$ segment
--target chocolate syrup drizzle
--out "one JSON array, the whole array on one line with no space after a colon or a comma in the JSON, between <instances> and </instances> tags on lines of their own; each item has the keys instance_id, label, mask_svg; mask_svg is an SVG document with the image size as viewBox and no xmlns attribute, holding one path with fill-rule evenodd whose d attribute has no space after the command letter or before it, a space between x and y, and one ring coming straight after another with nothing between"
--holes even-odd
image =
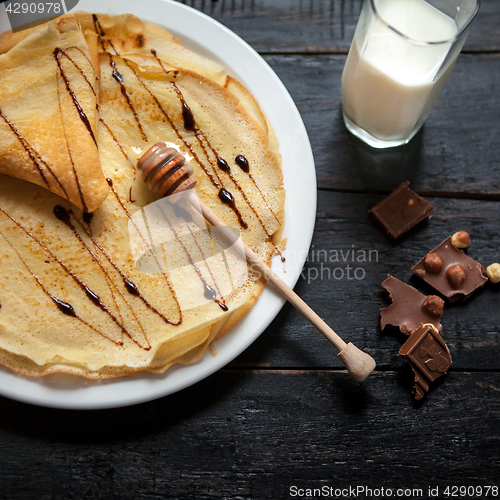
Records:
<instances>
[{"instance_id":1,"label":"chocolate syrup drizzle","mask_svg":"<svg viewBox=\"0 0 500 500\"><path fill-rule=\"evenodd\" d=\"M191 265L194 269L204 289L204 297L208 300L213 300L220 306L223 311L228 311L228 308L222 296L221 296L221 300L217 300L217 293L207 282L201 271L196 264L189 250L184 244L173 226L170 222L160 206L160 211L162 214L163 218L169 226L173 234L175 239L182 247ZM190 224L186 223L189 229L191 235L202 256L205 259L202 249L194 233ZM218 286L208 263L206 265L219 294L221 295L220 290Z\"/></svg>"},{"instance_id":2,"label":"chocolate syrup drizzle","mask_svg":"<svg viewBox=\"0 0 500 500\"><path fill-rule=\"evenodd\" d=\"M232 174L231 170L226 160L217 156L217 163L220 169L226 173L230 178L242 195L247 205L251 208L267 236L270 241L272 236L268 231L257 212L252 205L246 194ZM222 202L231 206L234 202L229 192L224 189L219 192L219 197ZM239 155L235 158L245 167L242 168L248 168L249 172L248 162L243 155ZM282 263L286 261L280 250L273 244L275 251L280 255ZM274 212L270 209L261 193L264 201L275 217ZM252 176L248 173L249 177L253 180ZM241 226L245 228L249 226ZM257 189L260 191L256 184Z\"/></svg>"},{"instance_id":3,"label":"chocolate syrup drizzle","mask_svg":"<svg viewBox=\"0 0 500 500\"><path fill-rule=\"evenodd\" d=\"M78 101L70 85L69 81L61 63L61 54L67 58L79 69L80 73L84 76L83 72L66 53L65 51L59 48L56 48L53 54L57 64L59 71L59 73L63 80L65 84L66 89L68 93L71 97L74 105L78 112L81 120L84 124L92 138L97 148L97 141L87 116ZM85 79L92 89L93 89L92 85L85 76Z\"/></svg>"},{"instance_id":4,"label":"chocolate syrup drizzle","mask_svg":"<svg viewBox=\"0 0 500 500\"><path fill-rule=\"evenodd\" d=\"M242 155L237 155L235 159L235 163L246 173L248 174L250 170L248 160Z\"/></svg>"},{"instance_id":5,"label":"chocolate syrup drizzle","mask_svg":"<svg viewBox=\"0 0 500 500\"><path fill-rule=\"evenodd\" d=\"M210 297L207 297L207 287L205 287L205 291L204 296L210 300L214 300L224 311L228 311L228 308L223 297L216 280L207 261L206 265L213 282L218 292L221 297L221 300L216 300L217 294L211 287L207 285L214 293ZM188 210L182 209L187 215L181 215L184 219L192 237L198 249L204 260L206 260L206 258L190 223L192 221L192 217ZM182 208L175 204L173 210Z\"/></svg>"},{"instance_id":6,"label":"chocolate syrup drizzle","mask_svg":"<svg viewBox=\"0 0 500 500\"><path fill-rule=\"evenodd\" d=\"M233 195L224 187L222 182L205 147L205 142L216 159L218 168L227 174L232 182L241 194L245 202L255 215L268 238L271 239L272 235L268 231L258 213L253 206L246 194L232 174L231 170L226 160L221 158L210 142L207 136L197 127L195 119L182 93L174 81L171 83L181 102L185 130L194 131L198 142L203 151L215 174L217 181L210 175L205 167L199 160L197 156L194 157L213 183L214 187L219 189L219 199L234 211L242 228L247 229L248 225L244 220L236 205ZM262 193L249 172L248 160L242 155L238 155L239 166L243 170L246 166L248 170L247 173L255 185L267 206L275 218L279 221L274 213L270 208ZM153 48L152 53L159 63L164 72L166 71ZM285 258L274 244L275 251L281 256L282 263ZM186 125L185 115L189 110L190 116ZM179 138L187 145L186 141L181 137L177 129L175 129ZM191 153L193 151L189 145Z\"/></svg>"},{"instance_id":7,"label":"chocolate syrup drizzle","mask_svg":"<svg viewBox=\"0 0 500 500\"><path fill-rule=\"evenodd\" d=\"M143 127L140 121L136 110L131 101L129 94L126 89L123 76L117 69L111 53L107 52L109 56L110 60L110 65L112 69L112 75L115 80L119 83L122 95L123 95L126 101L128 106L133 114L134 118L136 122L140 132L143 140L147 143L148 138L144 131ZM108 41L111 45L114 48L112 44Z\"/></svg>"},{"instance_id":8,"label":"chocolate syrup drizzle","mask_svg":"<svg viewBox=\"0 0 500 500\"><path fill-rule=\"evenodd\" d=\"M94 215L93 213L84 212L82 217L85 223L89 224L92 222Z\"/></svg>"},{"instance_id":9,"label":"chocolate syrup drizzle","mask_svg":"<svg viewBox=\"0 0 500 500\"><path fill-rule=\"evenodd\" d=\"M183 95L175 82L171 82L172 87L180 99L185 130L194 131L197 140L213 170L215 177L209 173L207 169L195 153L193 149L182 136L162 107L158 100L146 86L138 76L143 85L153 98L167 119L179 138L189 149L194 158L208 176L215 188L219 190L218 196L220 200L234 211L238 219L240 225L244 230L248 227L237 207L232 194L225 188L206 148L205 143L216 159L217 166L230 177L230 179L241 194L245 202L255 215L269 240L273 237L268 231L258 213L251 203L246 194L232 174L227 161L220 157L216 150L211 144L207 136L198 128L194 117L191 110L187 104ZM247 173L258 190L264 201L271 212L278 222L280 221L269 206L262 193L251 176L248 162L243 155L237 155L235 160L242 170ZM154 49L150 50L164 73L169 74ZM285 263L285 258L277 247L273 244L275 250L281 257L281 261ZM186 123L186 117L189 113L189 118Z\"/></svg>"},{"instance_id":10,"label":"chocolate syrup drizzle","mask_svg":"<svg viewBox=\"0 0 500 500\"><path fill-rule=\"evenodd\" d=\"M47 188L51 188L43 170L42 166L46 168L49 173L59 186L64 194L65 198L69 199L68 193L58 178L47 163L33 147L25 140L17 129L0 109L0 116L9 127L13 133L17 138L21 145L28 155ZM83 122L89 131L95 144L97 144L94 134L86 116L77 100L75 95L72 91L65 73L62 67L60 59L60 54L67 58L78 70L89 86L95 94L95 90L91 84L83 71L69 55L63 49L55 48L54 55L59 71L66 84L66 89L70 94ZM84 52L77 47L70 47L65 50L73 49L77 49L88 59ZM61 106L59 101L59 108ZM58 92L59 94L59 85Z\"/></svg>"},{"instance_id":11,"label":"chocolate syrup drizzle","mask_svg":"<svg viewBox=\"0 0 500 500\"><path fill-rule=\"evenodd\" d=\"M225 160L219 156L206 137L197 126L194 116L182 93L174 82L171 83L180 100L184 125L185 130L195 132L195 136L199 144L212 168L213 174L208 170L192 147L182 135L167 112L163 107L156 96L148 87L144 81L127 60L123 59L124 62L134 75L143 88L147 91L178 137L185 145L212 183L219 191L219 199L235 212L241 227L245 229L248 227L236 205L233 195L225 188L209 155L205 145L211 150L220 169L229 175L230 179L241 193L247 205L254 213L269 239L272 239L257 212L233 175L229 166ZM128 95L122 75L118 72L111 53L105 49L105 44L101 41L102 47L109 54L113 77L120 83L123 95ZM151 49L152 53L165 73L169 73L163 65L155 50ZM130 216L114 189L112 191L131 221ZM142 132L142 125L129 100L128 100L139 127ZM240 167L244 171L243 156L239 154ZM113 44L107 39L116 56L120 56ZM116 143L122 148L110 129L106 126ZM211 294L210 290L205 289L206 293ZM281 254L275 245L276 251Z\"/></svg>"},{"instance_id":12,"label":"chocolate syrup drizzle","mask_svg":"<svg viewBox=\"0 0 500 500\"><path fill-rule=\"evenodd\" d=\"M104 249L92 238L92 240L106 257L112 266L119 272L123 279L128 292L141 299L146 306L161 317L166 322L175 326L182 324L182 312L177 298L170 282L165 273L163 275L166 281L168 287L176 303L180 318L178 322L173 322L167 318L150 304L142 295L136 285L123 275L122 271L118 268L106 253ZM131 223L133 224L139 235L148 248L150 249L149 243L136 225L134 220L122 201L114 187L112 179L107 178L107 181L110 188L118 203ZM156 261L159 269L161 265Z\"/></svg>"},{"instance_id":13,"label":"chocolate syrup drizzle","mask_svg":"<svg viewBox=\"0 0 500 500\"><path fill-rule=\"evenodd\" d=\"M63 50L59 49L63 54L74 66L79 72L84 79L95 96L97 96L96 91L94 87L88 79L88 78L84 71L77 64L68 54L67 51L73 49L78 50L87 60L89 64L93 67L93 64L89 58L84 52L83 50L76 46L71 46Z\"/></svg>"},{"instance_id":14,"label":"chocolate syrup drizzle","mask_svg":"<svg viewBox=\"0 0 500 500\"><path fill-rule=\"evenodd\" d=\"M116 137L108 125L103 119L104 118L100 117L99 120L105 127L108 132L112 138L113 140L119 148L121 152L128 161L130 162L130 160L126 152L123 147L117 139Z\"/></svg>"},{"instance_id":15,"label":"chocolate syrup drizzle","mask_svg":"<svg viewBox=\"0 0 500 500\"><path fill-rule=\"evenodd\" d=\"M96 32L99 36L105 36L105 33L98 18L96 14L92 14L94 25Z\"/></svg>"},{"instance_id":16,"label":"chocolate syrup drizzle","mask_svg":"<svg viewBox=\"0 0 500 500\"><path fill-rule=\"evenodd\" d=\"M63 186L56 175L52 171L48 164L44 161L38 152L24 139L20 133L7 117L0 108L0 116L5 122L9 127L14 134L15 135L37 170L45 184L47 188L51 189L41 167L43 165L48 171L54 179L58 184L61 189L64 193L66 198L69 198L67 193Z\"/></svg>"},{"instance_id":17,"label":"chocolate syrup drizzle","mask_svg":"<svg viewBox=\"0 0 500 500\"><path fill-rule=\"evenodd\" d=\"M251 174L250 171L249 163L245 156L241 155L237 155L235 158L235 163L239 166L242 171L246 173L253 183L267 207L274 217L281 226L281 223L279 219L273 210L272 210L264 196L260 188Z\"/></svg>"},{"instance_id":18,"label":"chocolate syrup drizzle","mask_svg":"<svg viewBox=\"0 0 500 500\"><path fill-rule=\"evenodd\" d=\"M116 345L123 345L123 342L118 342L110 338L77 315L72 305L59 299L50 293L45 287L42 282L32 271L19 252L5 235L0 230L0 234L14 251L27 270L43 291L63 314L73 317L100 335Z\"/></svg>"},{"instance_id":19,"label":"chocolate syrup drizzle","mask_svg":"<svg viewBox=\"0 0 500 500\"><path fill-rule=\"evenodd\" d=\"M142 349L149 350L151 346L143 347L126 330L120 321L108 310L99 297L39 240L1 208L2 213L8 217L29 237L45 250L72 279L79 285L91 303L110 316L126 335ZM142 295L139 289L112 260L101 245L94 239L90 227L84 227L80 222L80 227L123 279L124 285L129 294L142 300L144 304L166 322L175 326L182 324L182 314L176 297L167 279L168 285L177 303L180 318L178 322L172 322L150 304ZM88 118L76 99L61 63L61 58L65 57L78 69L95 95L95 90L82 70L63 49L55 49L54 55L60 75L65 83L66 89L72 99L81 119L96 144L97 142ZM117 345L123 345L123 340L118 342L108 337L77 315L72 305L50 294L41 281L31 270L11 242L0 232L19 257L37 283L62 313L81 322L105 338ZM121 295L119 290L97 257L84 241L72 221L73 212L61 206L56 206L53 214L71 230L99 265L107 281L116 304L113 288ZM183 141L214 184L226 199L226 204L234 206L233 210L237 211L232 195L223 186L217 173L213 176L208 172L191 147L185 141L157 99L130 65L125 61L144 87L153 98L179 137ZM37 169L45 184L49 186L41 165L53 176L67 197L65 189L46 163L34 149L24 139L0 109L0 115L16 136ZM122 92L133 111L143 138L147 140L138 117L130 101L121 75L116 68L111 54L109 54L113 77L121 84ZM191 110L180 93L185 130L196 131L199 142L199 132ZM198 267L194 266L204 286L204 295L210 300L215 300L224 311L228 310L226 304L216 299L217 293L206 281ZM113 193L126 215L131 221L131 216L115 190L111 180L107 179ZM128 159L125 151L105 122L100 119L124 155ZM88 226L92 223L93 214L84 212L83 219ZM102 37L104 32L96 15L92 15L97 29ZM128 303L122 296L143 331L144 331ZM214 153L207 139L202 136ZM240 215L239 220L245 224ZM199 245L193 233L196 244ZM190 260L189 252L185 249ZM118 314L121 316L118 306ZM80 50L76 47L69 47Z\"/></svg>"},{"instance_id":20,"label":"chocolate syrup drizzle","mask_svg":"<svg viewBox=\"0 0 500 500\"><path fill-rule=\"evenodd\" d=\"M199 129L197 128L195 120L191 110L185 101L178 87L172 82L173 87L181 99L182 113L184 124L186 130L197 130L196 136L208 160L211 165L216 177L211 174L200 160L198 156L190 144L182 136L169 115L165 110L154 93L148 87L144 81L140 76L128 62L124 60L125 63L133 73L141 85L149 94L172 128L175 132L177 136L185 145L189 150L195 160L204 171L211 181L214 186L220 191L223 187L218 175L210 160L202 141L199 136ZM227 200L227 204L235 213L241 226L245 229L248 227L237 207L231 194L226 189L222 196ZM158 58L154 49L151 49L152 53L159 62L163 70L168 73ZM110 43L117 56L120 56L111 42ZM208 142L205 136L202 137ZM255 212L254 207L250 207ZM113 56L108 52L111 58ZM225 194L229 193L230 197Z\"/></svg>"},{"instance_id":21,"label":"chocolate syrup drizzle","mask_svg":"<svg viewBox=\"0 0 500 500\"><path fill-rule=\"evenodd\" d=\"M73 280L82 290L91 302L109 316L112 321L119 327L121 331L140 347L146 350L150 349L150 346L146 347L141 346L137 340L126 330L121 322L114 315L102 302L99 296L91 290L89 286L68 268L66 264L59 259L50 249L13 217L0 207L0 211L14 223L28 237L43 249L63 270L66 274L70 276ZM69 227L77 236L81 243L85 245L71 221L69 212L63 207L58 205L54 209L54 216L59 220ZM58 307L64 314L76 317L76 313L71 305L53 297L54 301ZM115 341L111 339L101 332L97 332L107 339L115 343ZM39 283L39 279L31 273ZM116 344L123 345L123 342ZM94 328L95 331L99 331Z\"/></svg>"},{"instance_id":22,"label":"chocolate syrup drizzle","mask_svg":"<svg viewBox=\"0 0 500 500\"><path fill-rule=\"evenodd\" d=\"M92 258L97 264L102 272L110 290L111 294L119 315L121 319L121 315L120 310L116 301L115 292L119 295L128 308L142 332L149 345L143 326L137 317L134 311L102 264L100 260L82 238L79 232L75 228L74 233L76 238L80 241ZM95 246L115 269L120 275L124 281L125 288L132 295L138 295L138 288L131 282L111 259L104 250L94 238L90 227L84 227L73 214L72 210L67 211ZM160 314L162 318L164 317Z\"/></svg>"},{"instance_id":23,"label":"chocolate syrup drizzle","mask_svg":"<svg viewBox=\"0 0 500 500\"><path fill-rule=\"evenodd\" d=\"M218 196L221 202L226 205L230 207L235 213L238 219L240 225L243 229L247 229L248 225L243 219L239 211L236 206L234 199L232 195L229 191L222 187L219 191Z\"/></svg>"},{"instance_id":24,"label":"chocolate syrup drizzle","mask_svg":"<svg viewBox=\"0 0 500 500\"><path fill-rule=\"evenodd\" d=\"M91 231L86 228L82 228L87 236L115 270L116 270L122 279L127 292L131 295L139 298L147 308L160 317L165 323L177 326L182 323L182 314L178 322L172 322L144 298L139 289L124 273L112 259L105 250L94 237ZM128 306L135 319L143 330L142 326L128 303L118 289L116 285L112 282L120 296ZM104 273L111 279L98 259L95 257ZM89 252L93 255L91 250L87 248ZM179 311L181 315L180 309Z\"/></svg>"},{"instance_id":25,"label":"chocolate syrup drizzle","mask_svg":"<svg viewBox=\"0 0 500 500\"><path fill-rule=\"evenodd\" d=\"M181 104L185 131L195 131L195 136L203 152L211 166L213 173L208 170L193 148L182 135L170 117L163 108L157 98L147 87L140 77L138 77L144 87L152 97L174 131L179 139L187 147L194 159L203 170L215 188L219 190L224 187L213 164L210 159L207 151L203 142L205 135L200 136L200 132L196 125L193 113L187 104L182 93L174 82L170 82L174 90L179 97ZM169 71L164 66L153 48L151 51L164 73L168 75Z\"/></svg>"},{"instance_id":26,"label":"chocolate syrup drizzle","mask_svg":"<svg viewBox=\"0 0 500 500\"><path fill-rule=\"evenodd\" d=\"M80 104L75 94L72 89L68 78L63 67L61 60L63 56L72 63L79 72L94 94L96 95L95 89L88 79L85 73L67 53L66 51L57 47L53 53L58 69L58 75L63 79L66 90L70 96L80 118L90 135L97 148L97 141L90 123L86 114ZM73 172L84 211L87 212L87 206L82 191L80 183L73 159L64 124L64 119L62 110L61 99L58 79L57 81L58 103L69 157L72 165ZM86 58L91 65L91 63L87 56L77 47L71 47L65 50L74 49L79 50Z\"/></svg>"},{"instance_id":27,"label":"chocolate syrup drizzle","mask_svg":"<svg viewBox=\"0 0 500 500\"><path fill-rule=\"evenodd\" d=\"M174 86L178 93L181 101L182 111L183 122L185 130L195 132L196 130L196 125L193 113L192 113L191 109L186 102L183 95L179 91L179 90L175 84Z\"/></svg>"},{"instance_id":28,"label":"chocolate syrup drizzle","mask_svg":"<svg viewBox=\"0 0 500 500\"><path fill-rule=\"evenodd\" d=\"M106 307L102 302L98 295L93 292L90 288L67 268L65 264L60 261L51 251L44 247L44 248L77 283L84 291L93 304L97 306L103 311L108 314L115 323L121 328L122 332L128 335L133 340L134 340L130 334L111 312ZM77 233L75 226L72 224L69 212L64 207L57 205L54 209L54 214L58 220L62 222L75 233ZM27 232L27 234L36 240L41 245L42 245L37 239ZM80 235L78 235L78 239L82 241Z\"/></svg>"},{"instance_id":29,"label":"chocolate syrup drizzle","mask_svg":"<svg viewBox=\"0 0 500 500\"><path fill-rule=\"evenodd\" d=\"M60 93L59 89L59 85L57 85L58 103L65 140L67 148L68 154L72 167L73 174L76 182L78 191L84 212L88 212L87 207L83 194L72 155L71 150L68 139L65 126L64 125L64 118L62 109Z\"/></svg>"},{"instance_id":30,"label":"chocolate syrup drizzle","mask_svg":"<svg viewBox=\"0 0 500 500\"><path fill-rule=\"evenodd\" d=\"M132 190L133 186L130 186L129 191L129 201L130 203L134 203L138 200L133 200L132 197Z\"/></svg>"}]
</instances>

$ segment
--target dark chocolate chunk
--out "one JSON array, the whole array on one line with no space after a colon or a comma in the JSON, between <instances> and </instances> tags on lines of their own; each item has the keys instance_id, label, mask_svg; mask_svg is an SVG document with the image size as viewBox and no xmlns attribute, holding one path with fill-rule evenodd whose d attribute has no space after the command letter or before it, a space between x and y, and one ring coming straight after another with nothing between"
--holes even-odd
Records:
<instances>
[{"instance_id":1,"label":"dark chocolate chunk","mask_svg":"<svg viewBox=\"0 0 500 500\"><path fill-rule=\"evenodd\" d=\"M431 323L440 331L442 327L440 321L443 311L444 300L436 296L425 296L414 288L389 275L387 279L382 283L382 289L388 292L393 303L386 308L381 310L381 328L383 329L388 325L398 327L402 333L409 335L422 324Z\"/></svg>"},{"instance_id":2,"label":"dark chocolate chunk","mask_svg":"<svg viewBox=\"0 0 500 500\"><path fill-rule=\"evenodd\" d=\"M409 189L410 182L406 181L399 186L395 191L368 212L368 216L375 226L387 237L395 239L399 237L419 222L430 216L434 209L434 207L424 199L414 192Z\"/></svg>"},{"instance_id":3,"label":"dark chocolate chunk","mask_svg":"<svg viewBox=\"0 0 500 500\"><path fill-rule=\"evenodd\" d=\"M415 384L412 393L418 401L422 399L426 392L428 392L430 383L446 373L452 362L450 353L444 341L435 327L429 323L421 326L411 334L408 340L404 343L399 352L411 366L415 376Z\"/></svg>"},{"instance_id":4,"label":"dark chocolate chunk","mask_svg":"<svg viewBox=\"0 0 500 500\"><path fill-rule=\"evenodd\" d=\"M450 236L436 248L432 251L412 268L413 272L433 287L442 295L451 302L467 299L475 291L483 286L488 279L483 275L485 271L481 264L468 257L462 250L456 248L452 243L452 237ZM442 265L439 272L432 272L426 264L426 261L431 254L435 254L442 260Z\"/></svg>"}]
</instances>

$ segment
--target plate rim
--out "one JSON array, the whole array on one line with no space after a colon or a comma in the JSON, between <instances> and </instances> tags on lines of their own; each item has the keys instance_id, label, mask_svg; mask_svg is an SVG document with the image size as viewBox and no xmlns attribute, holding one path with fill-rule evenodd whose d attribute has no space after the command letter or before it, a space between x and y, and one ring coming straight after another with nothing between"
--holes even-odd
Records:
<instances>
[{"instance_id":1,"label":"plate rim","mask_svg":"<svg viewBox=\"0 0 500 500\"><path fill-rule=\"evenodd\" d=\"M286 271L279 258L273 258L272 268L290 287L294 287L299 278L309 250L314 230L317 203L316 176L313 153L306 129L299 112L287 89L271 67L247 42L217 20L191 7L173 0L148 0L139 7L134 0L81 0L75 10L111 14L132 13L145 20L151 20L154 5L161 7L161 18L159 22L157 10L153 21L176 35L187 48L200 44L219 61L223 63L232 57L240 57L242 51L247 58L245 68L250 64L264 73L266 86L254 81L243 71L240 63L225 65L228 72L239 79L254 95L274 128L279 140L286 194L284 236L288 238ZM213 358L207 350L199 361L190 365L174 365L163 374L157 375L146 372L139 373L130 378L118 378L99 381L70 377L68 382L65 376L55 374L37 378L28 377L15 373L4 367L0 367L0 395L20 402L61 409L93 410L124 407L143 403L164 397L196 384L222 368L246 350L267 328L275 318L286 301L267 285L247 315L225 336L217 341L217 355ZM205 30L214 31L225 40L234 42L230 53L221 54L218 48L221 39L203 40L202 30L185 33L186 28L193 28L193 23L200 23ZM286 118L279 119L271 108L276 95L269 96L269 83L272 90L279 90L278 103L288 105L279 111L286 112ZM168 9L182 14L173 27L163 18ZM293 182L293 168L298 168L294 162L300 163L300 189ZM300 238L289 230L298 220L302 221ZM297 189L300 195L306 195L306 204L297 206ZM113 394L113 389L125 386L132 390ZM265 309L265 317L256 318L260 309ZM296 245L295 240L299 240L299 248L290 249L288 244ZM293 251L294 260L290 261L290 255ZM250 323L257 321L257 326ZM145 16L138 11L146 12Z\"/></svg>"}]
</instances>

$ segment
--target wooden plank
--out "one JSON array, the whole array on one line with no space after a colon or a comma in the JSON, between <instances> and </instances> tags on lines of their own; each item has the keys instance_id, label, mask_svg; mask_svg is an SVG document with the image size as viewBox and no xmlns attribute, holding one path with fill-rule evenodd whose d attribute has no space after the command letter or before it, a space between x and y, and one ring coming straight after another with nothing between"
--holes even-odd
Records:
<instances>
[{"instance_id":1,"label":"wooden plank","mask_svg":"<svg viewBox=\"0 0 500 500\"><path fill-rule=\"evenodd\" d=\"M338 190L388 191L404 180L410 180L417 191L477 195L491 194L500 199L500 137L500 101L497 97L500 93L500 54L478 55L462 54L444 91L430 115L423 129L407 147L381 151L367 147L348 133L344 126L341 114L341 76L345 60L345 56L267 56L267 60L287 87L299 110L306 126L314 153L319 187Z\"/></svg>"},{"instance_id":2,"label":"wooden plank","mask_svg":"<svg viewBox=\"0 0 500 500\"><path fill-rule=\"evenodd\" d=\"M15 500L55 498L186 499L244 499L289 498L291 485L303 488L365 486L372 488L424 488L439 486L442 493L446 485L498 485L500 409L500 373L450 373L434 385L422 403L415 403L410 394L413 379L408 371L375 374L362 384L355 383L345 374L328 371L240 371L224 370L191 388L154 402L120 410L85 412L44 409L0 399L0 497Z\"/></svg>"},{"instance_id":3,"label":"wooden plank","mask_svg":"<svg viewBox=\"0 0 500 500\"><path fill-rule=\"evenodd\" d=\"M381 333L379 325L380 309L390 304L379 287L389 273L426 294L436 293L412 273L410 268L448 236L459 230L465 230L470 233L472 241L467 253L485 267L499 260L498 241L498 221L500 217L500 203L496 202L434 198L427 199L436 207L432 219L421 223L395 242L387 240L372 224L366 215L367 210L379 202L384 196L319 191L318 196L317 222L308 261L295 290L345 341L352 340L359 348L365 348L376 360L380 368L404 367L406 363L397 353L407 337L398 331L387 330ZM500 370L498 351L500 343L500 320L498 309L500 286L488 282L484 288L466 302L446 305L442 321L444 338L451 350L454 370ZM336 356L336 350L287 303L276 319L257 341L234 362L232 366L300 368L315 367L342 367Z\"/></svg>"},{"instance_id":4,"label":"wooden plank","mask_svg":"<svg viewBox=\"0 0 500 500\"><path fill-rule=\"evenodd\" d=\"M211 16L228 27L244 39L258 51L264 53L346 53L350 46L359 16L362 0L184 0L182 3L195 8ZM480 11L473 25L464 49L468 51L500 51L500 40L498 36L498 27L500 23L500 9L497 0L483 0Z\"/></svg>"}]
</instances>

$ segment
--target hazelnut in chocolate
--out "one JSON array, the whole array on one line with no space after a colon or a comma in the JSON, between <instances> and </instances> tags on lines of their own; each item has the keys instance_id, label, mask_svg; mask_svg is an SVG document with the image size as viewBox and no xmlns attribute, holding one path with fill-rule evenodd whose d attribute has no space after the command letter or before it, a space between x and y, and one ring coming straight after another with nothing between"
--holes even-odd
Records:
<instances>
[{"instance_id":1,"label":"hazelnut in chocolate","mask_svg":"<svg viewBox=\"0 0 500 500\"><path fill-rule=\"evenodd\" d=\"M404 343L399 352L410 365L414 373L415 379L415 384L412 393L417 400L421 400L429 389L430 383L446 373L452 362L450 353L444 341L435 327L429 323L421 326L411 334L408 340Z\"/></svg>"},{"instance_id":2,"label":"hazelnut in chocolate","mask_svg":"<svg viewBox=\"0 0 500 500\"><path fill-rule=\"evenodd\" d=\"M439 273L442 269L443 263L441 258L437 254L433 253L429 253L424 259L424 268L429 272L435 274Z\"/></svg>"},{"instance_id":3,"label":"hazelnut in chocolate","mask_svg":"<svg viewBox=\"0 0 500 500\"><path fill-rule=\"evenodd\" d=\"M414 288L389 275L387 279L382 283L382 289L390 294L392 304L386 308L381 310L381 330L389 325L399 328L401 332L408 335L422 324L427 323L433 324L440 332L441 328L440 320L443 313L444 301L439 297L434 295L426 296L421 293Z\"/></svg>"},{"instance_id":4,"label":"hazelnut in chocolate","mask_svg":"<svg viewBox=\"0 0 500 500\"><path fill-rule=\"evenodd\" d=\"M431 204L407 187L411 184L407 181L399 186L395 191L368 212L369 218L378 229L389 238L396 239L432 213L434 208Z\"/></svg>"},{"instance_id":5,"label":"hazelnut in chocolate","mask_svg":"<svg viewBox=\"0 0 500 500\"><path fill-rule=\"evenodd\" d=\"M413 272L437 290L442 295L452 302L466 299L485 284L487 279L484 275L484 269L480 264L469 257L461 250L453 244L453 237L450 236L436 248L428 254L412 268Z\"/></svg>"},{"instance_id":6,"label":"hazelnut in chocolate","mask_svg":"<svg viewBox=\"0 0 500 500\"><path fill-rule=\"evenodd\" d=\"M443 313L444 305L444 300L437 296L433 295L428 296L422 306L423 311L427 313L430 316L434 318L441 318Z\"/></svg>"}]
</instances>

